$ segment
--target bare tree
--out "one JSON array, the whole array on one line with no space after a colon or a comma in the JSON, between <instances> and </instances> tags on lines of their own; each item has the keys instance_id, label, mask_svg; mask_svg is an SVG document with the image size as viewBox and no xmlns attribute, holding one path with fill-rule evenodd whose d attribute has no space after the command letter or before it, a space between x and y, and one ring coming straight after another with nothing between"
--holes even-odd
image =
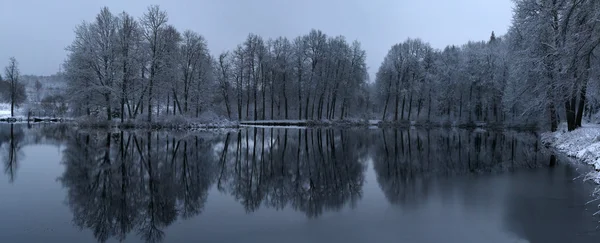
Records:
<instances>
[{"instance_id":1,"label":"bare tree","mask_svg":"<svg viewBox=\"0 0 600 243\"><path fill-rule=\"evenodd\" d=\"M14 109L17 102L17 88L19 80L20 74L20 73L17 60L13 57L12 56L9 60L9 64L8 65L5 69L5 74L6 78L10 85L10 91L9 96L10 94L11 112L11 117L14 117Z\"/></svg>"},{"instance_id":2,"label":"bare tree","mask_svg":"<svg viewBox=\"0 0 600 243\"><path fill-rule=\"evenodd\" d=\"M152 109L154 94L154 87L159 70L161 67L160 59L164 53L162 42L161 35L165 28L168 20L167 13L164 11L160 10L159 6L154 5L149 7L147 11L141 19L140 21L143 28L143 35L149 46L150 58L150 74L148 82L148 98L147 121L151 123L153 110Z\"/></svg>"},{"instance_id":3,"label":"bare tree","mask_svg":"<svg viewBox=\"0 0 600 243\"><path fill-rule=\"evenodd\" d=\"M231 64L228 59L229 55L228 51L223 53L219 55L219 75L220 75L218 79L219 83L219 88L223 99L225 103L228 118L231 119L231 110L229 98L229 91L230 83L229 79L231 70Z\"/></svg>"},{"instance_id":4,"label":"bare tree","mask_svg":"<svg viewBox=\"0 0 600 243\"><path fill-rule=\"evenodd\" d=\"M120 87L121 85L120 100L120 112L121 122L123 122L125 118L125 107L127 104L129 117L133 116L130 103L130 98L129 94L132 88L133 82L136 77L137 72L134 70L139 70L135 67L139 65L136 59L136 51L141 48L141 31L138 22L131 16L125 12L124 12L119 15L119 23L117 29L119 54L118 58L120 59L121 71L121 80Z\"/></svg>"}]
</instances>

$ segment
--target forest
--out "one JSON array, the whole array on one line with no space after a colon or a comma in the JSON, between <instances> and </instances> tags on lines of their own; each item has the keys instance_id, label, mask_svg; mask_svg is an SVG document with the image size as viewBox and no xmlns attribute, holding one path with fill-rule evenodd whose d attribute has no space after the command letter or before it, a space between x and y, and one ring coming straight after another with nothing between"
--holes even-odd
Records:
<instances>
[{"instance_id":1,"label":"forest","mask_svg":"<svg viewBox=\"0 0 600 243\"><path fill-rule=\"evenodd\" d=\"M456 126L480 124L522 127L538 127L555 131L561 122L567 122L569 131L580 127L584 120L594 120L600 104L598 97L600 72L597 47L600 43L600 2L591 0L514 0L513 18L507 33L498 36L492 31L489 39L435 49L425 39L409 38L391 46L380 67L368 67L366 63L367 54L358 40L348 40L343 36L330 36L315 28L298 37L264 38L251 32L239 45L217 55L211 54L208 43L202 35L191 30L179 30L169 23L168 13L156 5L149 6L142 16L132 16L125 12L115 14L105 7L90 21L86 21L75 27L75 40L67 47L68 55L61 72L67 82L62 98L53 97L53 101L65 101L70 117L123 122L154 122L160 119L211 119L237 121L278 120L334 121L349 120L377 120L385 124L418 123ZM368 77L371 68L378 68L375 77ZM10 78L0 84L7 85L12 82Z\"/></svg>"}]
</instances>

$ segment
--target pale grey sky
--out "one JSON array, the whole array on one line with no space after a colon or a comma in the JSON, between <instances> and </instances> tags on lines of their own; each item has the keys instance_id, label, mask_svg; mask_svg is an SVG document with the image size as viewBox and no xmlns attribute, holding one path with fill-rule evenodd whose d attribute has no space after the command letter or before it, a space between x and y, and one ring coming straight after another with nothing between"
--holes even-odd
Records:
<instances>
[{"instance_id":1,"label":"pale grey sky","mask_svg":"<svg viewBox=\"0 0 600 243\"><path fill-rule=\"evenodd\" d=\"M125 11L140 18L150 4L157 4L169 14L169 22L181 31L190 29L202 34L207 40L212 53L216 55L222 51L233 49L237 44L241 43L250 32L258 34L264 38L285 36L291 39L309 32L311 28L320 29L329 36L344 35L348 41L359 40L367 52L367 61L370 75L374 74L391 45L404 41L408 37L419 38L431 43L434 48L442 48L450 44L460 45L470 40L487 40L493 30L498 36L506 33L512 19L512 0L299 0L145 0L113 0L99 1L77 0L0 0L0 67L6 66L9 56L15 56L19 62L22 74L50 75L57 72L60 65L66 57L65 47L71 43L74 37L73 30L82 21L91 21L104 5L116 14Z\"/></svg>"}]
</instances>

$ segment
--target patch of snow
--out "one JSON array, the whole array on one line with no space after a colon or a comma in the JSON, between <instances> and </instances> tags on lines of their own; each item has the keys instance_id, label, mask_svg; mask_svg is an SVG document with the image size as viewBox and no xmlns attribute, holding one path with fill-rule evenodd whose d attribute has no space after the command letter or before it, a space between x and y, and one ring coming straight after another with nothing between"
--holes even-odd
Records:
<instances>
[{"instance_id":1,"label":"patch of snow","mask_svg":"<svg viewBox=\"0 0 600 243\"><path fill-rule=\"evenodd\" d=\"M255 128L261 128L268 129L273 128L278 129L276 128L289 129L307 129L307 127L305 126L292 126L294 125L288 126L270 125L249 125L241 124L238 126L242 127Z\"/></svg>"},{"instance_id":2,"label":"patch of snow","mask_svg":"<svg viewBox=\"0 0 600 243\"><path fill-rule=\"evenodd\" d=\"M246 121L240 121L240 123L248 124L261 123L299 123L305 123L308 121L306 120L258 120L256 121L250 120Z\"/></svg>"},{"instance_id":3,"label":"patch of snow","mask_svg":"<svg viewBox=\"0 0 600 243\"><path fill-rule=\"evenodd\" d=\"M0 103L0 118L6 118L11 117L11 107L9 103ZM14 113L15 115L15 117L21 117L23 113L23 108L15 107Z\"/></svg>"},{"instance_id":4,"label":"patch of snow","mask_svg":"<svg viewBox=\"0 0 600 243\"><path fill-rule=\"evenodd\" d=\"M594 170L587 175L586 174L586 179L595 181L595 182L600 184L600 125L596 124L583 124L582 127L570 132L566 131L566 127L562 125L559 128L557 132L546 133L542 134L542 142L546 145L550 146L570 157L580 160L592 166Z\"/></svg>"},{"instance_id":5,"label":"patch of snow","mask_svg":"<svg viewBox=\"0 0 600 243\"><path fill-rule=\"evenodd\" d=\"M476 133L483 133L487 132L487 130L482 128L478 128L480 127L477 128L473 131Z\"/></svg>"},{"instance_id":6,"label":"patch of snow","mask_svg":"<svg viewBox=\"0 0 600 243\"><path fill-rule=\"evenodd\" d=\"M0 103L0 118L5 117L10 117L10 105L5 103Z\"/></svg>"}]
</instances>

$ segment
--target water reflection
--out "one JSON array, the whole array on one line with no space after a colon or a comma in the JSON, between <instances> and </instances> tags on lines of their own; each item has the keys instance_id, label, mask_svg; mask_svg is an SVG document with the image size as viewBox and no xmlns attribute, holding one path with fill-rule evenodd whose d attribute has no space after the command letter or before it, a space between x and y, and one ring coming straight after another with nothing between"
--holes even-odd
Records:
<instances>
[{"instance_id":1,"label":"water reflection","mask_svg":"<svg viewBox=\"0 0 600 243\"><path fill-rule=\"evenodd\" d=\"M580 207L586 194L582 186L575 189L564 181L552 181L553 177L572 179L577 175L571 167L561 167L554 158L544 153L535 134L527 133L433 129L429 130L348 130L324 129L269 129L247 128L221 134L132 131L76 131L65 126L26 126L12 125L0 129L1 154L9 180L14 181L19 161L24 155L21 149L28 144L47 143L62 146L62 162L64 170L58 180L66 190L66 202L72 214L73 222L78 228L91 231L98 242L136 238L148 242L164 241L166 228L179 220L201 217L210 196L224 195L232 199L249 215L260 214L262 209L284 210L298 212L308 219L322 218L325 213L357 207L363 196L363 191L368 180L375 181L390 204L414 213L424 213L418 208L437 209L431 203L441 203L444 208L459 201L456 212L467 209L462 217L493 217L478 220L494 221L495 217L502 218L507 230L526 239L552 239L549 233L541 234L540 227L554 227L551 223L537 221L544 218L544 212L559 209L562 214L551 220L567 219L576 223L570 225L571 232L589 226L586 221L591 213L582 209L571 211L564 208ZM533 207L547 195L553 195L561 202L545 207ZM501 174L511 176L497 181L485 181L491 176L477 177L481 174ZM435 219L439 221L454 219L452 215ZM390 217L398 225L406 224L395 217ZM388 204L383 202L374 208L385 208ZM532 170L541 167L555 167L550 169ZM557 174L558 168L565 173Z\"/></svg>"},{"instance_id":2,"label":"water reflection","mask_svg":"<svg viewBox=\"0 0 600 243\"><path fill-rule=\"evenodd\" d=\"M431 130L380 130L381 143L374 143L373 160L378 182L388 200L394 204L417 205L426 200L432 187L432 183L444 177L473 174L492 173L511 171L520 168L535 168L549 165L550 157L544 154L535 134L511 132L498 133L486 132L475 132L467 130L456 130L435 129Z\"/></svg>"},{"instance_id":3,"label":"water reflection","mask_svg":"<svg viewBox=\"0 0 600 243\"><path fill-rule=\"evenodd\" d=\"M211 184L216 182L218 189L233 196L249 213L263 207L282 209L289 207L305 213L309 217L317 217L325 211L339 210L346 204L352 205L361 197L368 143L343 131L325 130L267 130L250 129L225 135L224 142L216 136L208 134L176 136L166 133L146 133L112 132L77 133L68 142L63 159L66 169L60 180L68 190L68 202L74 214L75 222L79 227L90 228L98 240L105 241L112 237L122 240L134 230L146 241L160 241L164 235L162 229L174 222L178 217L186 218L201 214Z\"/></svg>"},{"instance_id":4,"label":"water reflection","mask_svg":"<svg viewBox=\"0 0 600 243\"><path fill-rule=\"evenodd\" d=\"M67 141L72 130L66 125L41 125L35 126L19 124L0 124L0 159L3 162L5 175L7 175L9 183L13 183L15 181L20 161L23 160L25 155L22 151L23 147L30 144L50 144L59 146L65 141Z\"/></svg>"},{"instance_id":5,"label":"water reflection","mask_svg":"<svg viewBox=\"0 0 600 243\"><path fill-rule=\"evenodd\" d=\"M201 212L207 197L207 191L213 181L213 162L216 158L213 148L217 141L213 138L193 136L178 137L163 133L125 133L98 132L94 133L78 133L70 140L64 152L63 162L67 168L60 180L68 190L68 203L73 212L75 224L92 230L99 241L104 241L112 237L122 240L133 230L147 242L159 242L164 236L163 229L174 222L178 217L185 218L197 215Z\"/></svg>"},{"instance_id":6,"label":"water reflection","mask_svg":"<svg viewBox=\"0 0 600 243\"><path fill-rule=\"evenodd\" d=\"M2 148L2 155L4 167L4 172L8 177L10 183L14 182L16 175L18 167L19 162L22 158L24 156L21 150L23 146L24 134L23 130L21 126L15 126L14 124L10 124L10 128L5 130L6 129L0 129L0 148Z\"/></svg>"},{"instance_id":7,"label":"water reflection","mask_svg":"<svg viewBox=\"0 0 600 243\"><path fill-rule=\"evenodd\" d=\"M304 130L258 129L254 128L227 135L219 164L217 184L220 191L230 193L242 204L247 212L253 212L262 206L282 209L289 206L298 211L305 213L309 217L317 217L325 211L335 211L341 209L348 203L351 207L361 197L364 178L365 163L368 152L367 143L347 131L321 130Z\"/></svg>"}]
</instances>

